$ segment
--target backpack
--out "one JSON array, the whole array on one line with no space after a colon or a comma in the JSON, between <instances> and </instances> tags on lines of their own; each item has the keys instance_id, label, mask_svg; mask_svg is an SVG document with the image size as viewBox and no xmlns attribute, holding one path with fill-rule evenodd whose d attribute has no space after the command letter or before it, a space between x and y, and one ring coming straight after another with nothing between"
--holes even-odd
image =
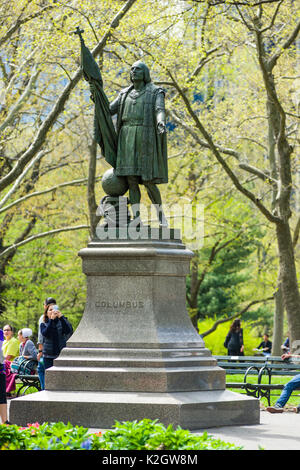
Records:
<instances>
[{"instance_id":1,"label":"backpack","mask_svg":"<svg viewBox=\"0 0 300 470\"><path fill-rule=\"evenodd\" d=\"M32 359L27 359L22 356L17 356L12 362L10 367L11 373L21 375L30 375L34 374L37 367L38 363L36 360Z\"/></svg>"}]
</instances>

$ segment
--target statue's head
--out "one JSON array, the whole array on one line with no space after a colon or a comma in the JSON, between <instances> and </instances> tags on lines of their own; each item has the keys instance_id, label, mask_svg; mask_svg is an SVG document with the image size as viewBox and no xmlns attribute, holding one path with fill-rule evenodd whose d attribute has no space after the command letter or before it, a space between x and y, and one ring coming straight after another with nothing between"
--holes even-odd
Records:
<instances>
[{"instance_id":1,"label":"statue's head","mask_svg":"<svg viewBox=\"0 0 300 470\"><path fill-rule=\"evenodd\" d=\"M136 61L132 66L130 72L130 79L132 83L134 74L137 76L138 76L143 73L143 79L146 84L151 82L150 72L149 69L145 63L141 61Z\"/></svg>"}]
</instances>

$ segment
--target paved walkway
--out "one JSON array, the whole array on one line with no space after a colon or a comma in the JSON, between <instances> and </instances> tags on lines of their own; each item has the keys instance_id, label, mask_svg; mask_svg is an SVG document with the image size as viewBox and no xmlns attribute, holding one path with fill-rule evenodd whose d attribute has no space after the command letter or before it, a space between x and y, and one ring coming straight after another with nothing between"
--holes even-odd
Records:
<instances>
[{"instance_id":1,"label":"paved walkway","mask_svg":"<svg viewBox=\"0 0 300 470\"><path fill-rule=\"evenodd\" d=\"M238 426L231 426L207 429L208 433L221 440L243 446L245 450L259 450L260 447L266 450L300 450L300 415L287 410L281 414L273 414L261 409L260 418L260 425Z\"/></svg>"},{"instance_id":2,"label":"paved walkway","mask_svg":"<svg viewBox=\"0 0 300 470\"><path fill-rule=\"evenodd\" d=\"M273 414L261 409L260 418L260 424L256 425L242 426L228 426L205 429L200 429L194 432L199 433L206 431L215 438L219 438L223 441L232 443L236 445L241 446L246 450L260 450L260 448L266 450L300 450L300 415L290 411L285 411L281 414ZM102 429L91 429L90 432L105 431Z\"/></svg>"}]
</instances>

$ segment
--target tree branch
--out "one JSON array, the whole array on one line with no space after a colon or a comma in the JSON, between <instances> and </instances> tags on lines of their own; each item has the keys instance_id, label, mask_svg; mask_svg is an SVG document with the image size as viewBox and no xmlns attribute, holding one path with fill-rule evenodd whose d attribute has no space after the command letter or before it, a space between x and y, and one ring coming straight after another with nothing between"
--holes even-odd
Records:
<instances>
[{"instance_id":1,"label":"tree branch","mask_svg":"<svg viewBox=\"0 0 300 470\"><path fill-rule=\"evenodd\" d=\"M22 19L18 18L14 25L13 24L10 28L2 38L0 38L0 47L8 40L9 40L12 35L20 28L20 26L40 16L47 10L52 9L56 7L56 5L49 5L42 8L37 12L30 15Z\"/></svg>"},{"instance_id":2,"label":"tree branch","mask_svg":"<svg viewBox=\"0 0 300 470\"><path fill-rule=\"evenodd\" d=\"M239 167L242 169L243 169L248 172L257 176L264 181L270 184L278 186L278 181L274 179L270 176L264 173L263 171L245 163L240 163Z\"/></svg>"},{"instance_id":3,"label":"tree branch","mask_svg":"<svg viewBox=\"0 0 300 470\"><path fill-rule=\"evenodd\" d=\"M54 124L61 112L62 112L71 92L75 87L81 78L82 76L82 70L79 68L70 82L68 83L55 103L52 109L37 132L36 136L29 148L25 151L11 171L0 180L0 192L13 182L15 178L19 176L25 166L36 154L40 149L46 138L47 134ZM128 0L113 19L106 32L98 44L93 50L92 53L93 57L98 56L102 51L111 35L111 30L116 28L121 20L132 6L136 0Z\"/></svg>"},{"instance_id":4,"label":"tree branch","mask_svg":"<svg viewBox=\"0 0 300 470\"><path fill-rule=\"evenodd\" d=\"M214 143L210 134L206 130L202 124L198 117L192 108L190 102L182 90L179 85L175 80L171 72L168 69L167 72L172 80L175 87L178 91L183 100L186 107L190 115L194 121L196 126L201 133L205 139L210 149L213 153L227 174L230 178L237 189L255 204L258 208L269 221L273 223L277 223L282 222L280 218L273 215L262 203L254 194L244 187L243 187L238 178L221 155L221 154L217 147Z\"/></svg>"},{"instance_id":5,"label":"tree branch","mask_svg":"<svg viewBox=\"0 0 300 470\"><path fill-rule=\"evenodd\" d=\"M279 3L278 3L273 16L271 21L269 25L261 30L261 32L264 32L270 29L274 26L274 24L276 17L278 14L280 7L284 0L280 0Z\"/></svg>"},{"instance_id":6,"label":"tree branch","mask_svg":"<svg viewBox=\"0 0 300 470\"><path fill-rule=\"evenodd\" d=\"M0 258L1 258L7 255L10 251L15 250L20 247L30 242L44 237L63 232L84 229L88 229L91 227L88 225L81 225L77 226L69 227L64 227L45 232L40 233L32 236L22 241L15 243L11 245L5 249L0 253Z\"/></svg>"},{"instance_id":7,"label":"tree branch","mask_svg":"<svg viewBox=\"0 0 300 470\"><path fill-rule=\"evenodd\" d=\"M198 143L205 148L210 149L210 147L206 140L201 139L195 129L190 126L184 121L177 116L172 110L168 109L166 109L167 114L178 124L183 128L187 130ZM235 159L240 160L241 158L241 154L236 151L232 149L223 147L217 144L215 144L217 149L223 154L233 156Z\"/></svg>"},{"instance_id":8,"label":"tree branch","mask_svg":"<svg viewBox=\"0 0 300 470\"><path fill-rule=\"evenodd\" d=\"M239 312L238 313L231 316L232 317L227 317L216 321L212 327L208 330L202 333L199 333L203 339L206 335L207 336L216 330L219 325L225 323L234 319L241 316L247 311L254 305L263 302L268 302L266 301L274 300L274 296L265 299L255 300L251 302Z\"/></svg>"},{"instance_id":9,"label":"tree branch","mask_svg":"<svg viewBox=\"0 0 300 470\"><path fill-rule=\"evenodd\" d=\"M300 217L298 217L296 225L293 236L293 247L295 248L298 242L300 231Z\"/></svg>"},{"instance_id":10,"label":"tree branch","mask_svg":"<svg viewBox=\"0 0 300 470\"><path fill-rule=\"evenodd\" d=\"M3 132L4 129L11 124L17 114L21 108L24 102L28 97L35 84L36 81L41 71L40 70L35 72L34 72L30 78L26 87L22 94L19 98L18 100L9 112L6 118L0 126L0 132Z\"/></svg>"},{"instance_id":11,"label":"tree branch","mask_svg":"<svg viewBox=\"0 0 300 470\"><path fill-rule=\"evenodd\" d=\"M31 161L29 164L17 179L12 187L3 198L0 202L0 208L4 205L7 200L11 197L18 188L30 169L34 166L34 164L38 162L44 155L50 152L51 151L45 152L47 151L40 151Z\"/></svg>"},{"instance_id":12,"label":"tree branch","mask_svg":"<svg viewBox=\"0 0 300 470\"><path fill-rule=\"evenodd\" d=\"M36 215L32 215L31 219L21 234L15 240L14 244L16 244L22 242L25 238L31 231L35 225L37 220ZM1 253L0 256L0 273L3 273L5 270L5 266L9 263L10 263L14 256L15 252L15 250L11 250L5 254L3 258L1 258Z\"/></svg>"},{"instance_id":13,"label":"tree branch","mask_svg":"<svg viewBox=\"0 0 300 470\"><path fill-rule=\"evenodd\" d=\"M218 253L240 237L243 232L239 232L236 236L220 245L220 241L217 242L213 247L207 264L203 270L199 279L196 284L197 292L198 293L200 287L207 273L207 272L213 261L216 257Z\"/></svg>"},{"instance_id":14,"label":"tree branch","mask_svg":"<svg viewBox=\"0 0 300 470\"><path fill-rule=\"evenodd\" d=\"M270 69L273 69L276 64L277 61L283 52L291 46L293 42L295 42L299 33L300 29L300 20L289 37L288 37L284 43L274 54L269 60L268 63Z\"/></svg>"},{"instance_id":15,"label":"tree branch","mask_svg":"<svg viewBox=\"0 0 300 470\"><path fill-rule=\"evenodd\" d=\"M0 209L0 214L25 201L31 198L46 194L68 186L79 185L86 183L88 180L88 178L81 178L83 179L79 179L67 182L61 183L55 186L46 189L41 191L37 191L35 192L22 197L8 205ZM99 180L101 178L99 177L95 177L95 180Z\"/></svg>"}]
</instances>

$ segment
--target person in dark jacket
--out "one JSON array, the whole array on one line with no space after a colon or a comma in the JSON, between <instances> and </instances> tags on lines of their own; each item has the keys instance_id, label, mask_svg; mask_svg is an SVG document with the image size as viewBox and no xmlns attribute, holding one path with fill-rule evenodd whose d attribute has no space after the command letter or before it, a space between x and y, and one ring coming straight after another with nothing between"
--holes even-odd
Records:
<instances>
[{"instance_id":1,"label":"person in dark jacket","mask_svg":"<svg viewBox=\"0 0 300 470\"><path fill-rule=\"evenodd\" d=\"M56 300L52 297L47 297L45 300L43 305L44 309L44 313L40 316L38 324L38 342L37 340L38 348L38 352L37 356L38 364L37 371L39 378L42 391L45 387L45 372L43 354L43 337L41 333L40 326L44 319L45 314L49 308L51 304L55 305L56 304Z\"/></svg>"},{"instance_id":2,"label":"person in dark jacket","mask_svg":"<svg viewBox=\"0 0 300 470\"><path fill-rule=\"evenodd\" d=\"M239 319L237 319L233 321L233 322L227 335L225 340L224 345L228 350L228 354L229 356L238 355L244 355L243 333L243 329L241 327L241 323Z\"/></svg>"},{"instance_id":3,"label":"person in dark jacket","mask_svg":"<svg viewBox=\"0 0 300 470\"><path fill-rule=\"evenodd\" d=\"M66 345L66 336L72 332L72 328L69 322L62 314L59 310L57 305L50 304L44 315L44 320L40 326L40 330L43 337L43 352L44 364L45 370L52 366L54 359L58 357L61 351Z\"/></svg>"},{"instance_id":4,"label":"person in dark jacket","mask_svg":"<svg viewBox=\"0 0 300 470\"><path fill-rule=\"evenodd\" d=\"M257 348L258 350L262 349L262 351L263 355L268 356L270 356L272 351L272 343L269 339L269 335L265 333L263 337L263 341L261 342Z\"/></svg>"}]
</instances>

